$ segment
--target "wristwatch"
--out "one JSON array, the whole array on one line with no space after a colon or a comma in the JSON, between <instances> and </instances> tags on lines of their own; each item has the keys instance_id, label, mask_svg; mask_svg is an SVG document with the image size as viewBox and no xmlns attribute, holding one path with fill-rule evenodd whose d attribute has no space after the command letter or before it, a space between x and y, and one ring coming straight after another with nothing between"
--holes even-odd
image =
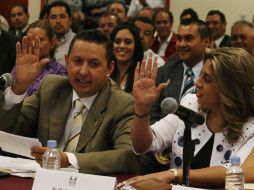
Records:
<instances>
[{"instance_id":1,"label":"wristwatch","mask_svg":"<svg viewBox=\"0 0 254 190\"><path fill-rule=\"evenodd\" d=\"M174 177L173 185L174 184L178 184L178 173L177 169L170 169L169 171L173 173Z\"/></svg>"}]
</instances>

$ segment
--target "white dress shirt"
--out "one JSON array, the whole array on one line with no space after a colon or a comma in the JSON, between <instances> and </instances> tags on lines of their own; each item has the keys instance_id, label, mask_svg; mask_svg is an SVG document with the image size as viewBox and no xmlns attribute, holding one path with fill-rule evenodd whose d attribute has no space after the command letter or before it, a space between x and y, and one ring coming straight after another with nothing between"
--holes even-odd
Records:
<instances>
[{"instance_id":1,"label":"white dress shirt","mask_svg":"<svg viewBox=\"0 0 254 190\"><path fill-rule=\"evenodd\" d=\"M131 17L135 17L137 14L137 12L143 8L143 5L138 1L140 0L132 0L128 10L127 16ZM147 3L150 8L163 8L165 3L164 4L164 0L146 0Z\"/></svg>"},{"instance_id":2,"label":"white dress shirt","mask_svg":"<svg viewBox=\"0 0 254 190\"><path fill-rule=\"evenodd\" d=\"M70 29L68 33L67 32L61 40L61 43L57 45L56 49L55 50L54 57L56 61L64 65L66 65L65 60L65 55L67 55L71 41L75 35L75 33L73 33L71 29Z\"/></svg>"},{"instance_id":3,"label":"white dress shirt","mask_svg":"<svg viewBox=\"0 0 254 190\"><path fill-rule=\"evenodd\" d=\"M153 133L153 140L151 145L146 152L152 151L159 152L172 145L171 162L171 168L182 168L183 164L182 158L183 150L183 146L180 141L183 136L185 126L183 121L179 119L175 114L169 114L162 119L151 126ZM242 164L253 149L254 139L254 118L252 117L243 125L243 133L240 141L232 144L225 139L225 135L221 132L215 133L213 148L210 162L210 166L219 166L228 167L230 164L230 157L235 156L235 155L240 157ZM207 142L213 134L207 126L205 121L202 125L198 125L195 127L191 127L192 136L192 140L198 141L200 143L195 144L195 148L194 157L198 153ZM187 94L182 100L180 104L198 113L199 106L197 102L197 98L195 94ZM204 114L204 115L206 119L206 114Z\"/></svg>"}]
</instances>

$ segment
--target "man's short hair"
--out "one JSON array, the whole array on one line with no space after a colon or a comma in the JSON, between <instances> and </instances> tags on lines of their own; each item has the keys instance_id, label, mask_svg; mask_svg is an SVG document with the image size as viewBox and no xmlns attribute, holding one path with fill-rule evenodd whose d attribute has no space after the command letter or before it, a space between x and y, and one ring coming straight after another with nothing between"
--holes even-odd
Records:
<instances>
[{"instance_id":1,"label":"man's short hair","mask_svg":"<svg viewBox=\"0 0 254 190\"><path fill-rule=\"evenodd\" d=\"M10 13L12 9L16 7L20 7L24 12L24 13L28 15L28 10L27 6L24 5L24 4L18 3L16 3L12 5L10 9Z\"/></svg>"},{"instance_id":2,"label":"man's short hair","mask_svg":"<svg viewBox=\"0 0 254 190\"><path fill-rule=\"evenodd\" d=\"M254 24L248 21L244 20L239 20L234 23L233 24L231 28L231 30L234 29L235 26L241 25L248 26L250 28L254 28Z\"/></svg>"},{"instance_id":3,"label":"man's short hair","mask_svg":"<svg viewBox=\"0 0 254 190\"><path fill-rule=\"evenodd\" d=\"M150 25L153 26L154 30L153 28L153 35L155 32L155 27L154 23L150 18L146 17L137 17L133 19L132 18L132 22L135 24L136 21L141 21L142 22Z\"/></svg>"},{"instance_id":4,"label":"man's short hair","mask_svg":"<svg viewBox=\"0 0 254 190\"><path fill-rule=\"evenodd\" d=\"M186 15L191 15L191 18L194 19L199 19L199 17L197 13L196 14L196 10L195 12L192 8L186 8L188 9L184 9L181 14L180 17L180 18Z\"/></svg>"},{"instance_id":5,"label":"man's short hair","mask_svg":"<svg viewBox=\"0 0 254 190\"><path fill-rule=\"evenodd\" d=\"M168 14L169 18L169 22L170 22L172 26L174 20L173 15L170 11L166 10L164 8L160 8L156 9L156 10L153 16L153 20L154 22L157 15L158 14L162 12Z\"/></svg>"},{"instance_id":6,"label":"man's short hair","mask_svg":"<svg viewBox=\"0 0 254 190\"><path fill-rule=\"evenodd\" d=\"M85 30L75 35L75 36L72 40L69 47L68 55L70 55L71 51L72 51L74 43L78 40L84 41L87 42L94 43L99 45L103 45L105 48L105 54L108 64L111 63L113 56L113 46L111 41L109 37L103 32L97 29L92 29L90 30Z\"/></svg>"},{"instance_id":7,"label":"man's short hair","mask_svg":"<svg viewBox=\"0 0 254 190\"><path fill-rule=\"evenodd\" d=\"M126 15L127 13L127 9L126 5L123 1L119 0L114 0L114 1L110 3L107 7L107 12L109 12L109 10L112 4L120 4L124 7L125 13Z\"/></svg>"},{"instance_id":8,"label":"man's short hair","mask_svg":"<svg viewBox=\"0 0 254 190\"><path fill-rule=\"evenodd\" d=\"M49 16L49 14L52 8L55 7L59 7L57 6L61 7L64 7L66 10L66 12L70 18L72 15L71 9L70 7L66 2L60 1L56 1L48 5L47 12L47 16Z\"/></svg>"},{"instance_id":9,"label":"man's short hair","mask_svg":"<svg viewBox=\"0 0 254 190\"><path fill-rule=\"evenodd\" d=\"M121 21L119 17L118 16L118 15L108 12L106 12L102 14L100 18L105 17L114 16L116 18L116 22L118 25Z\"/></svg>"},{"instance_id":10,"label":"man's short hair","mask_svg":"<svg viewBox=\"0 0 254 190\"><path fill-rule=\"evenodd\" d=\"M222 23L225 23L226 21L225 15L220 11L218 10L210 10L207 15L207 17L210 16L214 15L218 15L219 16Z\"/></svg>"},{"instance_id":11,"label":"man's short hair","mask_svg":"<svg viewBox=\"0 0 254 190\"><path fill-rule=\"evenodd\" d=\"M212 39L212 35L210 30L207 24L203 21L198 19L199 20L195 19L183 19L182 21L181 19L180 25L188 26L189 25L194 24L198 26L198 32L203 40L205 38L210 38L210 40Z\"/></svg>"}]
</instances>

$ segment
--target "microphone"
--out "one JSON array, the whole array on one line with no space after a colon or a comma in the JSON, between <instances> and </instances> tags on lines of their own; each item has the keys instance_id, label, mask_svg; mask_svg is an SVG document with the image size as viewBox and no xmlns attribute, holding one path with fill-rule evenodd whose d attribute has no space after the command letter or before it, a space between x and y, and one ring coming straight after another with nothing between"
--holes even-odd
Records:
<instances>
[{"instance_id":1,"label":"microphone","mask_svg":"<svg viewBox=\"0 0 254 190\"><path fill-rule=\"evenodd\" d=\"M174 113L176 115L182 120L188 123L193 124L199 124L199 125L203 124L205 120L203 116L198 113L195 112L181 105L178 105L177 101L174 98L168 97L162 101L160 106L163 113L166 114Z\"/></svg>"},{"instance_id":2,"label":"microphone","mask_svg":"<svg viewBox=\"0 0 254 190\"><path fill-rule=\"evenodd\" d=\"M12 85L13 81L13 76L9 73L5 73L1 76L0 77L0 89L4 89Z\"/></svg>"}]
</instances>

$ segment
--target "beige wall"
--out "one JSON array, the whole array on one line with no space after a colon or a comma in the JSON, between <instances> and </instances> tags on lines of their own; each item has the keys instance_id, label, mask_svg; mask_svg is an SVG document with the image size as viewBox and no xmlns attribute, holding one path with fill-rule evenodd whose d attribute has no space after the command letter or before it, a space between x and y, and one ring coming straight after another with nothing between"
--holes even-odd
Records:
<instances>
[{"instance_id":1,"label":"beige wall","mask_svg":"<svg viewBox=\"0 0 254 190\"><path fill-rule=\"evenodd\" d=\"M30 15L29 19L29 23L31 23L37 20L39 17L41 2L41 0L28 0L28 11Z\"/></svg>"},{"instance_id":2,"label":"beige wall","mask_svg":"<svg viewBox=\"0 0 254 190\"><path fill-rule=\"evenodd\" d=\"M252 22L254 13L254 0L171 0L170 6L170 10L171 10L174 16L174 21L173 30L176 31L179 23L179 17L183 9L188 8L193 8L199 15L200 19L205 19L207 12L212 9L218 9L224 13L226 17L227 23L227 31L226 33L230 34L230 28L233 23L237 20L244 18L247 20Z\"/></svg>"}]
</instances>

